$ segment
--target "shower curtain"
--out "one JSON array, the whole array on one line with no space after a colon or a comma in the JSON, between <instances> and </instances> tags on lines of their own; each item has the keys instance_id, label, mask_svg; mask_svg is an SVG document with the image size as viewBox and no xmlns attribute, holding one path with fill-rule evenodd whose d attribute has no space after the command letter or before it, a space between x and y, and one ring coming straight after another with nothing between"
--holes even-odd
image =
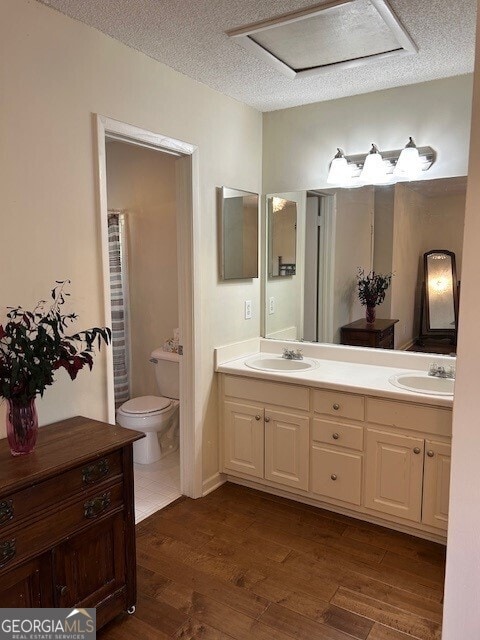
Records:
<instances>
[{"instance_id":1,"label":"shower curtain","mask_svg":"<svg viewBox=\"0 0 480 640\"><path fill-rule=\"evenodd\" d=\"M115 408L130 398L130 341L128 321L129 302L128 297L128 274L126 234L126 223L125 214L116 210L108 210L108 235L111 309L113 362Z\"/></svg>"}]
</instances>

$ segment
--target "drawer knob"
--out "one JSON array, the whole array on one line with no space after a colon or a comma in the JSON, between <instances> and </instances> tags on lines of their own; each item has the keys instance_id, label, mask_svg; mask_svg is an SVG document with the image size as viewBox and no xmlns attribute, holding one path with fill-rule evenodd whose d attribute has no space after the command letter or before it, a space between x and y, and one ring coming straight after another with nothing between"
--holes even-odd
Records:
<instances>
[{"instance_id":1,"label":"drawer knob","mask_svg":"<svg viewBox=\"0 0 480 640\"><path fill-rule=\"evenodd\" d=\"M333 409L336 411L338 411L340 409L340 405L338 403L334 403L333 405Z\"/></svg>"},{"instance_id":2,"label":"drawer knob","mask_svg":"<svg viewBox=\"0 0 480 640\"><path fill-rule=\"evenodd\" d=\"M84 514L85 518L90 519L95 518L102 514L110 506L111 502L111 494L112 493L108 492L89 500L84 503Z\"/></svg>"},{"instance_id":3,"label":"drawer knob","mask_svg":"<svg viewBox=\"0 0 480 640\"><path fill-rule=\"evenodd\" d=\"M421 453L421 449L419 447L415 447L413 450L414 453L418 455L419 454Z\"/></svg>"},{"instance_id":4,"label":"drawer knob","mask_svg":"<svg viewBox=\"0 0 480 640\"><path fill-rule=\"evenodd\" d=\"M427 452L427 456L431 458L435 457L433 456L435 455L433 450L430 450Z\"/></svg>"},{"instance_id":5,"label":"drawer knob","mask_svg":"<svg viewBox=\"0 0 480 640\"><path fill-rule=\"evenodd\" d=\"M340 437L341 436L337 433L333 433L332 436L332 437L334 440L338 440Z\"/></svg>"},{"instance_id":6,"label":"drawer knob","mask_svg":"<svg viewBox=\"0 0 480 640\"><path fill-rule=\"evenodd\" d=\"M16 552L16 539L6 540L7 541L0 542L0 569L4 566L15 556Z\"/></svg>"},{"instance_id":7,"label":"drawer knob","mask_svg":"<svg viewBox=\"0 0 480 640\"><path fill-rule=\"evenodd\" d=\"M82 469L82 478L83 484L89 485L97 482L104 477L107 476L110 470L108 460L105 458L103 458L98 461L87 466Z\"/></svg>"},{"instance_id":8,"label":"drawer knob","mask_svg":"<svg viewBox=\"0 0 480 640\"><path fill-rule=\"evenodd\" d=\"M12 499L8 499L0 501L0 525L1 525L13 519L14 514L13 501Z\"/></svg>"},{"instance_id":9,"label":"drawer knob","mask_svg":"<svg viewBox=\"0 0 480 640\"><path fill-rule=\"evenodd\" d=\"M261 418L261 416L257 414L256 416L255 414L255 420L259 421Z\"/></svg>"},{"instance_id":10,"label":"drawer knob","mask_svg":"<svg viewBox=\"0 0 480 640\"><path fill-rule=\"evenodd\" d=\"M336 481L337 479L337 475L335 474L331 474L331 476L330 476L332 481Z\"/></svg>"},{"instance_id":11,"label":"drawer knob","mask_svg":"<svg viewBox=\"0 0 480 640\"><path fill-rule=\"evenodd\" d=\"M59 596L64 597L67 593L68 589L66 585L56 585L56 590Z\"/></svg>"},{"instance_id":12,"label":"drawer knob","mask_svg":"<svg viewBox=\"0 0 480 640\"><path fill-rule=\"evenodd\" d=\"M265 417L265 421L266 423L270 422L270 417L266 416L268 417Z\"/></svg>"}]
</instances>

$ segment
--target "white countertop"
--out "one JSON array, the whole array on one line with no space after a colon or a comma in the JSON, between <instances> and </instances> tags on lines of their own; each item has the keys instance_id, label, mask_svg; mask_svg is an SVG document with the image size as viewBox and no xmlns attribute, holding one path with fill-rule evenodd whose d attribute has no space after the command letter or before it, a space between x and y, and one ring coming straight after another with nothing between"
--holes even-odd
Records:
<instances>
[{"instance_id":1,"label":"white countertop","mask_svg":"<svg viewBox=\"0 0 480 640\"><path fill-rule=\"evenodd\" d=\"M379 365L341 361L330 359L315 358L319 364L318 368L294 372L290 371L286 372L257 370L248 367L244 362L256 354L251 354L217 364L216 371L223 373L292 384L351 392L355 392L377 397L383 397L422 404L451 408L453 404L453 398L449 396L441 396L415 392L401 389L389 382L390 377L397 374L410 373L418 373L419 369L410 369Z\"/></svg>"}]
</instances>

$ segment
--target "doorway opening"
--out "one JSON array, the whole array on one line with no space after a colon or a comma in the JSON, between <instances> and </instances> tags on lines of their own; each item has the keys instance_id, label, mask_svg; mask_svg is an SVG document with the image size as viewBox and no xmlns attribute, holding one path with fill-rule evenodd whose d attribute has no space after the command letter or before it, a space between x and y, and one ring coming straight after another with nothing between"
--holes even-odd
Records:
<instances>
[{"instance_id":1,"label":"doorway opening","mask_svg":"<svg viewBox=\"0 0 480 640\"><path fill-rule=\"evenodd\" d=\"M197 345L194 340L194 312L196 296L194 238L198 217L198 189L197 150L195 146L100 116L96 116L99 169L99 202L104 288L105 323L113 328L113 345L107 355L107 418L110 423L138 429L147 435L134 450L135 476L136 520L140 520L182 495L197 497L201 495L200 438L196 438L195 393L195 369Z\"/></svg>"}]
</instances>

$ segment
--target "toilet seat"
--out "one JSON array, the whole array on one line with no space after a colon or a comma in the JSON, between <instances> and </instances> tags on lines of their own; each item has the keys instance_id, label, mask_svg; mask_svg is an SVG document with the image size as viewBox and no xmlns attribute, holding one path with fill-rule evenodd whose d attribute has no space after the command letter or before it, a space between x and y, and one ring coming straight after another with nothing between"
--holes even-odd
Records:
<instances>
[{"instance_id":1,"label":"toilet seat","mask_svg":"<svg viewBox=\"0 0 480 640\"><path fill-rule=\"evenodd\" d=\"M138 416L147 415L151 416L156 414L160 414L169 409L172 405L172 399L161 396L140 396L126 401L120 408L120 410L123 414L131 416Z\"/></svg>"}]
</instances>

